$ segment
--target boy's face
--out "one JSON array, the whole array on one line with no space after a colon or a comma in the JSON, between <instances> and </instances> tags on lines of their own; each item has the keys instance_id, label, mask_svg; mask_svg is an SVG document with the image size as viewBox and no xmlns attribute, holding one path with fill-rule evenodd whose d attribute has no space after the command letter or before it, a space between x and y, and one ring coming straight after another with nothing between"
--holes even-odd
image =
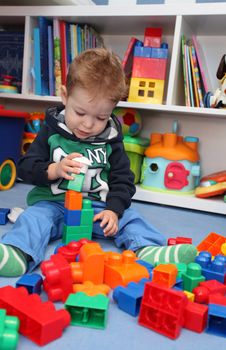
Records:
<instances>
[{"instance_id":1,"label":"boy's face","mask_svg":"<svg viewBox=\"0 0 226 350\"><path fill-rule=\"evenodd\" d=\"M68 97L67 93L66 88L62 87L61 95L63 104L65 105L65 122L67 126L73 133L77 138L83 139L100 134L105 128L111 114L115 106L115 103L105 97L101 97L97 96L93 98L87 92L87 91L77 86Z\"/></svg>"}]
</instances>

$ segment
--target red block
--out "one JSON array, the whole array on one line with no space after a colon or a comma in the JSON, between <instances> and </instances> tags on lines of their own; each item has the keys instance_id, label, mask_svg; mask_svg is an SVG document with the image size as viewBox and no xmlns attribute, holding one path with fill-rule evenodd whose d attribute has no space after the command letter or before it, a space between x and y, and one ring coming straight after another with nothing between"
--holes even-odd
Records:
<instances>
[{"instance_id":1,"label":"red block","mask_svg":"<svg viewBox=\"0 0 226 350\"><path fill-rule=\"evenodd\" d=\"M62 301L64 302L67 298L69 294L73 292L71 270L70 265L64 257L60 254L55 254L50 257L50 260L42 262L41 266L40 266L42 273L45 277L43 284L44 289L47 293L48 297L51 301Z\"/></svg>"},{"instance_id":2,"label":"red block","mask_svg":"<svg viewBox=\"0 0 226 350\"><path fill-rule=\"evenodd\" d=\"M209 299L211 295L216 294L226 295L226 285L216 280L207 280L209 281L204 281L199 283L199 284L195 289L194 287L193 292L195 296L195 302L200 303L205 303L205 304L209 303Z\"/></svg>"},{"instance_id":3,"label":"red block","mask_svg":"<svg viewBox=\"0 0 226 350\"><path fill-rule=\"evenodd\" d=\"M133 63L132 76L134 78L143 78L152 79L165 80L166 74L167 59L152 58L138 57L134 57Z\"/></svg>"},{"instance_id":4,"label":"red block","mask_svg":"<svg viewBox=\"0 0 226 350\"><path fill-rule=\"evenodd\" d=\"M87 239L83 238L78 241L73 241L65 245L58 248L57 253L62 255L68 262L69 263L76 261L76 258L78 255L82 246L87 243L89 243L93 242Z\"/></svg>"},{"instance_id":5,"label":"red block","mask_svg":"<svg viewBox=\"0 0 226 350\"><path fill-rule=\"evenodd\" d=\"M179 237L179 236L175 238L169 238L167 244L169 245L184 244L192 244L192 238L186 237Z\"/></svg>"},{"instance_id":6,"label":"red block","mask_svg":"<svg viewBox=\"0 0 226 350\"><path fill-rule=\"evenodd\" d=\"M160 48L161 44L162 33L162 29L160 28L145 28L144 41L144 46L159 48Z\"/></svg>"},{"instance_id":7,"label":"red block","mask_svg":"<svg viewBox=\"0 0 226 350\"><path fill-rule=\"evenodd\" d=\"M208 306L206 305L196 303L189 301L188 300L188 304L186 306L184 314L184 327L190 330L200 333L204 331L207 325L208 313Z\"/></svg>"},{"instance_id":8,"label":"red block","mask_svg":"<svg viewBox=\"0 0 226 350\"><path fill-rule=\"evenodd\" d=\"M50 301L42 302L40 296L36 294L29 295L25 287L15 288L11 286L8 286L0 288L0 307L6 310L8 315L19 317L20 323L19 332L40 346L45 345L54 340L62 336L63 331L70 323L71 318L69 312L63 309L59 310L55 310L54 304Z\"/></svg>"},{"instance_id":9,"label":"red block","mask_svg":"<svg viewBox=\"0 0 226 350\"><path fill-rule=\"evenodd\" d=\"M184 311L187 304L188 300L184 293L182 292L161 286L152 282L145 283L144 295L142 299L141 307L138 322L139 324L149 328L170 338L175 339L179 336L184 320L183 322Z\"/></svg>"}]
</instances>

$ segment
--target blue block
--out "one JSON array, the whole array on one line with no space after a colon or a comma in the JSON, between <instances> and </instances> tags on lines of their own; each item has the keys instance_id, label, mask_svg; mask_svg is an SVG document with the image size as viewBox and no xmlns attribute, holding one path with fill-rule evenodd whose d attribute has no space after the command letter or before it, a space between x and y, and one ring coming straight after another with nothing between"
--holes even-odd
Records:
<instances>
[{"instance_id":1,"label":"blue block","mask_svg":"<svg viewBox=\"0 0 226 350\"><path fill-rule=\"evenodd\" d=\"M149 278L152 278L152 273L154 266L151 264L145 261L141 260L136 260L136 263L138 263L143 266L147 269L149 274Z\"/></svg>"},{"instance_id":2,"label":"blue block","mask_svg":"<svg viewBox=\"0 0 226 350\"><path fill-rule=\"evenodd\" d=\"M134 57L142 57L151 58L153 48L149 47L137 46L135 46L134 51Z\"/></svg>"},{"instance_id":3,"label":"blue block","mask_svg":"<svg viewBox=\"0 0 226 350\"><path fill-rule=\"evenodd\" d=\"M5 225L7 223L8 219L7 215L9 214L10 210L11 209L5 208L0 208L0 225Z\"/></svg>"},{"instance_id":4,"label":"blue block","mask_svg":"<svg viewBox=\"0 0 226 350\"><path fill-rule=\"evenodd\" d=\"M151 58L155 58L166 59L168 58L168 48L153 48L152 47Z\"/></svg>"},{"instance_id":5,"label":"blue block","mask_svg":"<svg viewBox=\"0 0 226 350\"><path fill-rule=\"evenodd\" d=\"M43 283L43 281L42 276L36 273L34 274L26 274L21 277L16 283L16 288L24 286L22 287L25 287L27 289L29 294L34 294L32 293L41 294L41 287Z\"/></svg>"},{"instance_id":6,"label":"blue block","mask_svg":"<svg viewBox=\"0 0 226 350\"><path fill-rule=\"evenodd\" d=\"M81 210L69 210L65 208L64 215L64 222L66 226L80 226L81 222Z\"/></svg>"},{"instance_id":7,"label":"blue block","mask_svg":"<svg viewBox=\"0 0 226 350\"><path fill-rule=\"evenodd\" d=\"M214 279L222 283L224 283L226 272L226 256L221 255L217 255L212 261L212 255L208 252L202 251L204 252L200 252L199 256L196 257L195 262L199 264L201 266L202 270L202 275L207 279L205 280L210 280Z\"/></svg>"},{"instance_id":8,"label":"blue block","mask_svg":"<svg viewBox=\"0 0 226 350\"><path fill-rule=\"evenodd\" d=\"M226 306L219 305L215 304L209 304L208 315L208 322L206 330L207 333L216 334L214 335L222 336L226 337Z\"/></svg>"},{"instance_id":9,"label":"blue block","mask_svg":"<svg viewBox=\"0 0 226 350\"><path fill-rule=\"evenodd\" d=\"M146 282L150 282L152 280L145 278L144 278L138 283L132 282L127 285L127 287L124 287L120 286L116 287L113 292L113 299L118 303L118 307L125 312L135 317L139 314L140 308L141 303L144 291L145 284Z\"/></svg>"}]
</instances>

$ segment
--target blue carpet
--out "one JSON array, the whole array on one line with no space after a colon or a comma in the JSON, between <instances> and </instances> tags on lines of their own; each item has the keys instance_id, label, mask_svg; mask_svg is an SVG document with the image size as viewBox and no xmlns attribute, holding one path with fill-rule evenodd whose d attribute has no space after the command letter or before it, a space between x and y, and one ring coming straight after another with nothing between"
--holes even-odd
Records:
<instances>
[{"instance_id":1,"label":"blue carpet","mask_svg":"<svg viewBox=\"0 0 226 350\"><path fill-rule=\"evenodd\" d=\"M191 350L192 348L202 350L211 350L214 348L225 348L225 338L212 335L205 333L199 334L183 329L179 338L173 341L159 334L138 325L137 319L132 317L118 309L114 302L111 299L108 317L107 328L104 330L97 330L89 328L75 327L71 326L66 329L62 337L47 345L42 349L51 350L56 350L64 348L68 350L73 349L83 350L104 349L112 350L117 348L125 350L144 350L153 348L157 348L167 350ZM209 214L201 212L139 202L134 202L132 205L147 219L167 237L185 236L192 237L194 245L197 245L208 233L213 232L226 236L226 218L222 215ZM26 193L30 190L31 186L17 183L11 190L0 192L0 208L21 207L26 208ZM20 336L17 350L31 350L40 348L25 337ZM0 277L0 287L7 285L15 286L17 278L4 278ZM112 241L99 240L104 250L117 250ZM11 228L11 224L0 226L0 236ZM47 259L53 251L55 246L58 242L50 244L46 253ZM48 300L44 292L41 294L42 300ZM62 303L56 303L56 308L63 308Z\"/></svg>"}]
</instances>

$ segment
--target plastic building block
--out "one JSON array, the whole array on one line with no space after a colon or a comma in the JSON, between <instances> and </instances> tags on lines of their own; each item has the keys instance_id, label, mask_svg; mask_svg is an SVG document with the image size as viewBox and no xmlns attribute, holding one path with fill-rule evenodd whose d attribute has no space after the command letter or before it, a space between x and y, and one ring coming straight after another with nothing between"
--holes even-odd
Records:
<instances>
[{"instance_id":1,"label":"plastic building block","mask_svg":"<svg viewBox=\"0 0 226 350\"><path fill-rule=\"evenodd\" d=\"M65 202L64 206L69 210L81 210L82 208L82 193L71 190L67 190L65 196Z\"/></svg>"},{"instance_id":2,"label":"plastic building block","mask_svg":"<svg viewBox=\"0 0 226 350\"><path fill-rule=\"evenodd\" d=\"M63 230L63 235L62 239L63 243L67 244L71 242L72 241L78 241L84 238L88 240L91 240L92 236L92 226L69 226L64 225Z\"/></svg>"},{"instance_id":3,"label":"plastic building block","mask_svg":"<svg viewBox=\"0 0 226 350\"><path fill-rule=\"evenodd\" d=\"M168 44L166 43L162 43L160 48L152 48L151 56L152 58L167 59L168 57Z\"/></svg>"},{"instance_id":4,"label":"plastic building block","mask_svg":"<svg viewBox=\"0 0 226 350\"><path fill-rule=\"evenodd\" d=\"M70 264L67 261L61 254L56 254L51 256L49 260L42 262L40 266L42 273L45 277L43 284L44 289L47 293L48 297L51 301L65 301L68 296L72 291L72 281Z\"/></svg>"},{"instance_id":5,"label":"plastic building block","mask_svg":"<svg viewBox=\"0 0 226 350\"><path fill-rule=\"evenodd\" d=\"M185 291L183 291L186 296L187 297L189 301L194 302L195 297L194 293L184 290Z\"/></svg>"},{"instance_id":6,"label":"plastic building block","mask_svg":"<svg viewBox=\"0 0 226 350\"><path fill-rule=\"evenodd\" d=\"M174 238L169 238L167 244L168 245L184 244L192 244L192 238L184 237L178 237Z\"/></svg>"},{"instance_id":7,"label":"plastic building block","mask_svg":"<svg viewBox=\"0 0 226 350\"><path fill-rule=\"evenodd\" d=\"M41 294L41 288L43 283L43 279L41 275L36 273L32 274L26 274L20 277L20 278L16 283L16 287L25 287L27 290L29 294L34 294L32 293Z\"/></svg>"},{"instance_id":8,"label":"plastic building block","mask_svg":"<svg viewBox=\"0 0 226 350\"><path fill-rule=\"evenodd\" d=\"M161 43L162 33L162 28L153 28L149 27L151 28L145 28L144 41L144 46L159 47L160 47Z\"/></svg>"},{"instance_id":9,"label":"plastic building block","mask_svg":"<svg viewBox=\"0 0 226 350\"><path fill-rule=\"evenodd\" d=\"M152 281L160 285L165 286L169 288L173 286L176 282L177 273L178 271L175 265L171 264L160 264L154 268L153 271L152 277Z\"/></svg>"},{"instance_id":10,"label":"plastic building block","mask_svg":"<svg viewBox=\"0 0 226 350\"><path fill-rule=\"evenodd\" d=\"M217 294L213 294L209 296L209 304L216 304L221 306L225 306L226 308L226 296L219 294L215 293Z\"/></svg>"},{"instance_id":11,"label":"plastic building block","mask_svg":"<svg viewBox=\"0 0 226 350\"><path fill-rule=\"evenodd\" d=\"M152 52L153 48L152 47L136 46L135 45L134 52L134 57L142 57L151 58L152 56Z\"/></svg>"},{"instance_id":12,"label":"plastic building block","mask_svg":"<svg viewBox=\"0 0 226 350\"><path fill-rule=\"evenodd\" d=\"M198 303L203 303L207 304L209 303L209 299L212 294L216 294L225 295L226 293L226 285L223 284L216 280L209 280L207 281L201 282L197 287L193 289L193 292L195 296L195 301Z\"/></svg>"},{"instance_id":13,"label":"plastic building block","mask_svg":"<svg viewBox=\"0 0 226 350\"><path fill-rule=\"evenodd\" d=\"M167 60L168 59L154 58L138 57L134 57L133 63L132 74L132 78L143 78L155 80L161 80L165 81L166 76Z\"/></svg>"},{"instance_id":14,"label":"plastic building block","mask_svg":"<svg viewBox=\"0 0 226 350\"><path fill-rule=\"evenodd\" d=\"M85 239L81 239L78 241L73 241L64 246L63 242L57 249L55 253L61 254L69 263L74 262L75 262L78 255L82 246L87 243L88 243L92 242L88 240L84 238Z\"/></svg>"},{"instance_id":15,"label":"plastic building block","mask_svg":"<svg viewBox=\"0 0 226 350\"><path fill-rule=\"evenodd\" d=\"M202 274L205 278L207 280L214 279L222 283L225 283L226 271L226 256L220 255L215 256L214 260L212 260L212 255L208 252L203 252L200 252L199 256L196 257L195 261L201 266L202 270Z\"/></svg>"},{"instance_id":16,"label":"plastic building block","mask_svg":"<svg viewBox=\"0 0 226 350\"><path fill-rule=\"evenodd\" d=\"M81 218L81 226L89 226L93 227L94 208L93 210L92 206L92 201L88 199L83 199L82 205Z\"/></svg>"},{"instance_id":17,"label":"plastic building block","mask_svg":"<svg viewBox=\"0 0 226 350\"><path fill-rule=\"evenodd\" d=\"M177 278L181 278L182 274L183 272L184 274L187 270L187 265L184 263L176 263L175 266L176 266L178 271Z\"/></svg>"},{"instance_id":18,"label":"plastic building block","mask_svg":"<svg viewBox=\"0 0 226 350\"><path fill-rule=\"evenodd\" d=\"M66 208L65 207L64 214L64 223L68 226L79 226L81 223L81 210L69 210Z\"/></svg>"},{"instance_id":19,"label":"plastic building block","mask_svg":"<svg viewBox=\"0 0 226 350\"><path fill-rule=\"evenodd\" d=\"M75 294L70 294L65 304L66 311L67 309L71 315L71 325L83 326L87 327L103 329L106 327L108 306L109 304L109 300L106 296L101 294L94 296L89 296L82 292L79 292Z\"/></svg>"},{"instance_id":20,"label":"plastic building block","mask_svg":"<svg viewBox=\"0 0 226 350\"><path fill-rule=\"evenodd\" d=\"M187 265L187 269L186 273L182 273L183 285L184 290L186 290L192 292L194 288L198 286L199 283L205 280L205 277L201 275L202 271L202 270L199 264L195 263L190 263Z\"/></svg>"},{"instance_id":21,"label":"plastic building block","mask_svg":"<svg viewBox=\"0 0 226 350\"><path fill-rule=\"evenodd\" d=\"M130 85L128 100L130 102L137 102L155 104L161 104L163 99L164 87L165 82L166 81L157 79L139 78L131 78Z\"/></svg>"},{"instance_id":22,"label":"plastic building block","mask_svg":"<svg viewBox=\"0 0 226 350\"><path fill-rule=\"evenodd\" d=\"M105 284L101 284L97 285L90 281L86 281L82 284L74 284L73 287L73 292L75 293L79 292L83 292L87 295L92 296L99 294L108 295L110 292L110 287Z\"/></svg>"},{"instance_id":23,"label":"plastic building block","mask_svg":"<svg viewBox=\"0 0 226 350\"><path fill-rule=\"evenodd\" d=\"M113 294L113 298L116 303L117 303L119 308L130 315L135 317L139 314L141 302L144 292L145 283L151 281L148 279L144 278L137 283L133 282L131 282L125 287L119 286L114 289Z\"/></svg>"},{"instance_id":24,"label":"plastic building block","mask_svg":"<svg viewBox=\"0 0 226 350\"><path fill-rule=\"evenodd\" d=\"M159 285L152 282L148 282L145 286L144 295L142 300L138 323L170 338L175 339L179 336L183 323L184 310L188 302L186 297L183 292L173 290Z\"/></svg>"},{"instance_id":25,"label":"plastic building block","mask_svg":"<svg viewBox=\"0 0 226 350\"><path fill-rule=\"evenodd\" d=\"M199 185L196 189L195 192L195 196L199 198L207 198L220 195L225 193L226 191L226 171L224 170L222 171L221 171L209 174L201 178L200 181ZM211 93L209 92L205 95L204 100L205 104L207 99L208 100Z\"/></svg>"},{"instance_id":26,"label":"plastic building block","mask_svg":"<svg viewBox=\"0 0 226 350\"><path fill-rule=\"evenodd\" d=\"M5 225L7 223L8 219L7 215L9 214L10 210L11 209L5 208L0 208L0 225Z\"/></svg>"},{"instance_id":27,"label":"plastic building block","mask_svg":"<svg viewBox=\"0 0 226 350\"><path fill-rule=\"evenodd\" d=\"M80 251L80 257L79 262L70 263L71 267L71 274L73 283L83 283L86 281L90 281L97 285L103 283L104 279L104 269L105 253L101 247L98 243L88 243L83 245Z\"/></svg>"},{"instance_id":28,"label":"plastic building block","mask_svg":"<svg viewBox=\"0 0 226 350\"><path fill-rule=\"evenodd\" d=\"M221 248L222 244L226 243L226 238L223 236L213 232L212 232L197 246L197 250L201 252L202 251L207 251L213 255L214 256L221 253Z\"/></svg>"},{"instance_id":29,"label":"plastic building block","mask_svg":"<svg viewBox=\"0 0 226 350\"><path fill-rule=\"evenodd\" d=\"M152 278L152 273L154 266L151 264L143 260L141 260L137 259L136 262L137 263L143 266L148 270L149 274L149 278Z\"/></svg>"},{"instance_id":30,"label":"plastic building block","mask_svg":"<svg viewBox=\"0 0 226 350\"><path fill-rule=\"evenodd\" d=\"M209 333L221 336L226 337L226 306L224 306L213 304L209 304L208 317L208 323L207 327L206 332Z\"/></svg>"},{"instance_id":31,"label":"plastic building block","mask_svg":"<svg viewBox=\"0 0 226 350\"><path fill-rule=\"evenodd\" d=\"M0 309L0 348L3 350L16 350L19 336L18 333L19 325L20 323L18 317L12 316L7 316L6 314L6 310L2 309Z\"/></svg>"},{"instance_id":32,"label":"plastic building block","mask_svg":"<svg viewBox=\"0 0 226 350\"><path fill-rule=\"evenodd\" d=\"M69 190L73 190L79 192L83 191L82 190L82 187L85 179L85 175L80 173L81 174L72 174L73 178L74 178L73 180L69 180L67 185L67 189Z\"/></svg>"},{"instance_id":33,"label":"plastic building block","mask_svg":"<svg viewBox=\"0 0 226 350\"><path fill-rule=\"evenodd\" d=\"M187 305L186 306L184 313L184 322L183 327L184 327L190 330L200 333L204 331L207 325L208 313L208 306L196 303L189 301Z\"/></svg>"},{"instance_id":34,"label":"plastic building block","mask_svg":"<svg viewBox=\"0 0 226 350\"><path fill-rule=\"evenodd\" d=\"M0 308L5 308L8 314L18 317L20 322L19 332L26 337L40 346L45 345L54 340L62 336L63 331L70 323L70 314L65 310L56 310L53 303L49 301L43 303L39 295L35 294L29 295L25 287L15 288L9 286L0 288Z\"/></svg>"},{"instance_id":35,"label":"plastic building block","mask_svg":"<svg viewBox=\"0 0 226 350\"><path fill-rule=\"evenodd\" d=\"M104 283L110 286L112 289L120 285L125 286L130 282L139 282L143 278L149 278L149 274L147 269L143 266L137 263L136 262L136 257L134 251L125 250L121 254L113 252L106 253L106 257L104 269Z\"/></svg>"}]
</instances>

